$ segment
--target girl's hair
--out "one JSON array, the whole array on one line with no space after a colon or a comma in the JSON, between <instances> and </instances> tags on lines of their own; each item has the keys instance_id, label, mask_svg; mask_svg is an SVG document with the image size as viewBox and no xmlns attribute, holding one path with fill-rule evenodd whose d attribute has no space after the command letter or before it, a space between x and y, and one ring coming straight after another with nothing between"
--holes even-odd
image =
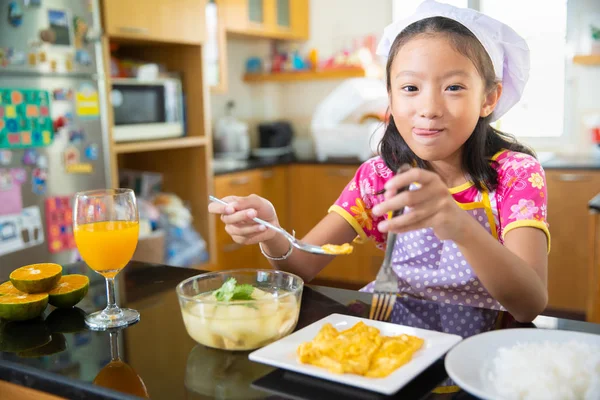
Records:
<instances>
[{"instance_id":1,"label":"girl's hair","mask_svg":"<svg viewBox=\"0 0 600 400\"><path fill-rule=\"evenodd\" d=\"M396 38L391 47L386 67L387 91L391 90L390 70L394 59L400 48L415 36L442 34L444 38L448 39L455 50L471 60L484 81L486 93L492 90L497 86L492 61L483 46L470 30L461 24L451 19L443 17L432 17L417 21L404 29ZM495 190L497 186L497 173L492 164L492 157L501 150L505 149L536 156L532 150L517 142L514 136L502 132L489 125L491 116L485 117L480 117L471 135L464 144L462 156L462 168L469 176L479 190L486 188L490 190ZM417 156L409 147L400 134L396 126L391 113L384 135L379 145L380 153L387 166L393 171L397 171L400 165L407 163L422 168L430 169L428 163Z\"/></svg>"}]
</instances>

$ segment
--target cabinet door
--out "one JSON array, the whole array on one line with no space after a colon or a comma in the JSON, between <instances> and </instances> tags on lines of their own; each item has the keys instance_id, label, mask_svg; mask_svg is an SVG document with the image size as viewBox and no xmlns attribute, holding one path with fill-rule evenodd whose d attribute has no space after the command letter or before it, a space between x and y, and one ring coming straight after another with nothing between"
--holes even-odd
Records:
<instances>
[{"instance_id":1,"label":"cabinet door","mask_svg":"<svg viewBox=\"0 0 600 400\"><path fill-rule=\"evenodd\" d=\"M205 0L178 0L176 5L170 0L146 0L142 3L138 0L104 0L103 5L104 28L111 38L118 38L165 42L197 44L201 44L204 38Z\"/></svg>"},{"instance_id":2,"label":"cabinet door","mask_svg":"<svg viewBox=\"0 0 600 400\"><path fill-rule=\"evenodd\" d=\"M289 4L289 14L290 24L289 29L291 29L290 34L293 39L300 40L309 40L309 0L286 0Z\"/></svg>"},{"instance_id":3,"label":"cabinet door","mask_svg":"<svg viewBox=\"0 0 600 400\"><path fill-rule=\"evenodd\" d=\"M260 171L261 177L261 190L259 195L271 201L277 213L280 225L285 229L290 231L293 229L288 226L288 192L289 188L288 179L288 167L273 167L271 168L265 168ZM260 268L271 268L269 261L265 257L261 255L260 264Z\"/></svg>"},{"instance_id":4,"label":"cabinet door","mask_svg":"<svg viewBox=\"0 0 600 400\"><path fill-rule=\"evenodd\" d=\"M290 170L290 228L295 229L298 237L304 236L326 215L329 208L337 199L344 188L354 175L358 167L352 166L293 165ZM338 256L317 276L317 280L334 283L339 282L349 283L354 286L360 286L373 279L380 264L378 257L380 253L371 243L355 244L353 254L346 256Z\"/></svg>"},{"instance_id":5,"label":"cabinet door","mask_svg":"<svg viewBox=\"0 0 600 400\"><path fill-rule=\"evenodd\" d=\"M216 231L217 249L216 266L219 270L243 268L258 268L260 252L257 245L242 245L235 243L225 230L225 225L218 217L214 216L216 219ZM261 175L259 170L248 171L224 175L215 177L215 196L221 198L232 195L237 196L246 196L252 194L258 194L261 190Z\"/></svg>"},{"instance_id":6,"label":"cabinet door","mask_svg":"<svg viewBox=\"0 0 600 400\"><path fill-rule=\"evenodd\" d=\"M600 172L588 171L558 170L547 170L546 175L548 188L548 220L552 241L549 257L548 283L550 308L567 310L585 313L588 289L588 276L589 254L588 246L589 224L588 208L587 204L600 190Z\"/></svg>"}]
</instances>

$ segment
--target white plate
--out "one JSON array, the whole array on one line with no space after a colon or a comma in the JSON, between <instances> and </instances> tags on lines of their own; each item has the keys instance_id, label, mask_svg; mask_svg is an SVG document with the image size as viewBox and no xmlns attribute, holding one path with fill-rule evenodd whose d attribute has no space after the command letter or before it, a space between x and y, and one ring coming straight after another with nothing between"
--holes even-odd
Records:
<instances>
[{"instance_id":1,"label":"white plate","mask_svg":"<svg viewBox=\"0 0 600 400\"><path fill-rule=\"evenodd\" d=\"M389 395L395 393L446 353L449 349L462 340L460 336L361 318L338 314L332 314L290 335L251 353L248 358L253 361L320 378ZM389 336L403 334L417 336L425 340L423 347L415 353L412 360L384 378L369 378L352 374L333 374L325 369L310 365L303 364L297 361L296 350L301 343L311 341L326 323L330 323L338 330L348 329L360 321L379 329L383 335Z\"/></svg>"},{"instance_id":2,"label":"white plate","mask_svg":"<svg viewBox=\"0 0 600 400\"><path fill-rule=\"evenodd\" d=\"M456 384L469 393L485 400L496 399L497 395L494 390L491 382L485 378L498 349L502 347L510 347L520 343L537 343L548 341L561 343L574 340L590 344L600 345L600 335L568 331L526 328L508 329L488 332L467 338L449 352L445 359L445 367L448 374Z\"/></svg>"}]
</instances>

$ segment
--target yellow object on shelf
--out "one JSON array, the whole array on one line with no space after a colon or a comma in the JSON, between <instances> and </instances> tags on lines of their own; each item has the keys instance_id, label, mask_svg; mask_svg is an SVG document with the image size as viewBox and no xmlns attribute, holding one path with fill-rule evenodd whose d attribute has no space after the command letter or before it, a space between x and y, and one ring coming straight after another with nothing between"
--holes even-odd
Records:
<instances>
[{"instance_id":1,"label":"yellow object on shelf","mask_svg":"<svg viewBox=\"0 0 600 400\"><path fill-rule=\"evenodd\" d=\"M592 54L588 55L578 55L574 56L573 61L575 64L596 66L600 66L600 54Z\"/></svg>"}]
</instances>

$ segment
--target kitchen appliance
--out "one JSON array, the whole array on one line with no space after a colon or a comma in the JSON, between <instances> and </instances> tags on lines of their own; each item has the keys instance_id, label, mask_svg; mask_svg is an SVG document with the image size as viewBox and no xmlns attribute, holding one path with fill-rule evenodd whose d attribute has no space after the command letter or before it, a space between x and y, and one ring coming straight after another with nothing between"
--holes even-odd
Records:
<instances>
[{"instance_id":1,"label":"kitchen appliance","mask_svg":"<svg viewBox=\"0 0 600 400\"><path fill-rule=\"evenodd\" d=\"M259 124L258 128L259 136L259 148L263 149L266 148L282 148L291 146L294 133L291 124L286 121L275 121L277 122L263 123Z\"/></svg>"},{"instance_id":2,"label":"kitchen appliance","mask_svg":"<svg viewBox=\"0 0 600 400\"><path fill-rule=\"evenodd\" d=\"M183 98L181 81L176 78L163 78L147 80L142 80L135 78L114 78L110 97L114 118L113 139L118 142L163 139L183 136L185 131L184 123Z\"/></svg>"},{"instance_id":3,"label":"kitchen appliance","mask_svg":"<svg viewBox=\"0 0 600 400\"><path fill-rule=\"evenodd\" d=\"M13 269L30 263L49 262L64 264L74 261L78 257L72 233L72 206L74 194L79 191L111 187L109 177L107 107L100 35L101 28L98 0L64 0L22 1L0 0L0 174L3 178L0 190L0 281L6 280Z\"/></svg>"},{"instance_id":4,"label":"kitchen appliance","mask_svg":"<svg viewBox=\"0 0 600 400\"><path fill-rule=\"evenodd\" d=\"M214 141L215 159L243 160L248 158L250 154L250 142L248 132L248 125L234 117L232 111L235 106L233 100L226 103L226 115L218 120L215 128Z\"/></svg>"}]
</instances>

